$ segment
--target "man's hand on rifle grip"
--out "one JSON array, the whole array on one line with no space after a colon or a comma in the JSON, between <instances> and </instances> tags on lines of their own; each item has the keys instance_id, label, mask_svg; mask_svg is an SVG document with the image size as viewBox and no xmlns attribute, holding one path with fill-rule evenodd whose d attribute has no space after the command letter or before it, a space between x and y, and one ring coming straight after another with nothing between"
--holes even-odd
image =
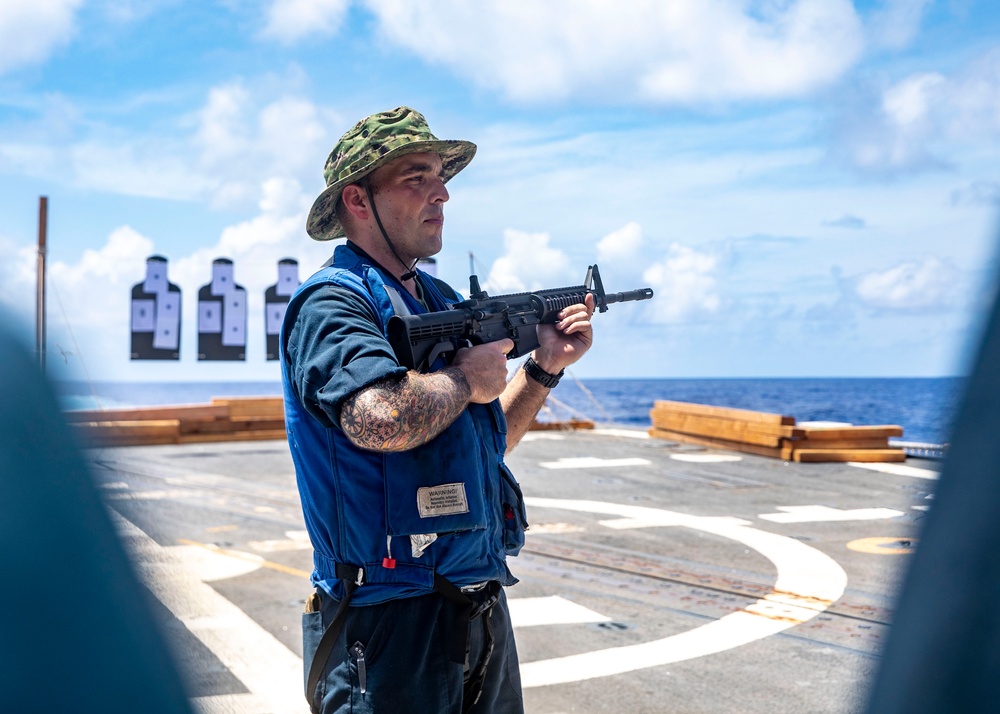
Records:
<instances>
[{"instance_id":1,"label":"man's hand on rifle grip","mask_svg":"<svg viewBox=\"0 0 1000 714\"><path fill-rule=\"evenodd\" d=\"M484 404L488 403L499 397L506 387L507 375L507 361L506 354L514 348L514 342L506 338L495 342L486 343L459 350L452 365L463 373L470 390L469 402Z\"/></svg>"}]
</instances>

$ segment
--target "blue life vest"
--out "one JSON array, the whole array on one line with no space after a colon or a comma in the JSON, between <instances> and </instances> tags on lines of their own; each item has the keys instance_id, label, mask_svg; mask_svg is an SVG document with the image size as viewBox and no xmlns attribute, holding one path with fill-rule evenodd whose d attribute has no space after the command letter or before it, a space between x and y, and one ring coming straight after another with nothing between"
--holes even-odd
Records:
<instances>
[{"instance_id":1,"label":"blue life vest","mask_svg":"<svg viewBox=\"0 0 1000 714\"><path fill-rule=\"evenodd\" d=\"M291 380L284 348L304 299L313 291L329 284L350 290L368 302L384 335L395 304L415 315L428 311L408 292L348 246L337 246L332 263L302 283L289 302L280 338L286 428L306 524L314 550L313 583L340 600L344 590L336 574L337 563L362 568L365 585L357 589L351 604L364 605L433 592L435 573L460 587L494 579L507 586L516 582L506 565L505 555L519 552L526 523L520 488L503 461L506 445L506 422L498 399L487 405L472 404L436 438L420 447L402 452L372 452L354 446L339 427L322 423L305 410ZM446 298L428 275L420 273L425 301L431 309L442 310L456 300Z\"/></svg>"}]
</instances>

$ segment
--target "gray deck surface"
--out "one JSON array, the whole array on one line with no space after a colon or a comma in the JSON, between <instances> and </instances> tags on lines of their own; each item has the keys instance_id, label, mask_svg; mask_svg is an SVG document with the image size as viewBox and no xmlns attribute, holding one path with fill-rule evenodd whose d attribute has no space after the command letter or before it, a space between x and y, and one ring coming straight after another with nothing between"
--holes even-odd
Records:
<instances>
[{"instance_id":1,"label":"gray deck surface","mask_svg":"<svg viewBox=\"0 0 1000 714\"><path fill-rule=\"evenodd\" d=\"M854 712L860 709L892 617L892 600L933 492L935 463L910 459L898 474L843 464L798 464L645 438L644 433L600 429L593 432L532 432L507 460L527 496L530 527L525 548L510 566L521 582L508 591L522 666L526 711L535 714L570 712L748 712L787 713ZM307 712L302 693L300 618L312 566L289 455L284 441L96 449L87 454L151 591L186 672L195 703L205 712Z\"/></svg>"}]
</instances>

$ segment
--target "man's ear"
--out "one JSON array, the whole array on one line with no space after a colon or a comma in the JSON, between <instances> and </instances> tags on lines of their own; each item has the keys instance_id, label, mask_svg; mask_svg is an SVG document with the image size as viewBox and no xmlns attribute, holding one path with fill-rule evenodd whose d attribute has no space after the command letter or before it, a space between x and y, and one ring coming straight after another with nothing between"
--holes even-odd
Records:
<instances>
[{"instance_id":1,"label":"man's ear","mask_svg":"<svg viewBox=\"0 0 1000 714\"><path fill-rule=\"evenodd\" d=\"M368 219L370 214L366 192L359 184L349 184L342 190L341 199L345 208L355 218L363 221Z\"/></svg>"}]
</instances>

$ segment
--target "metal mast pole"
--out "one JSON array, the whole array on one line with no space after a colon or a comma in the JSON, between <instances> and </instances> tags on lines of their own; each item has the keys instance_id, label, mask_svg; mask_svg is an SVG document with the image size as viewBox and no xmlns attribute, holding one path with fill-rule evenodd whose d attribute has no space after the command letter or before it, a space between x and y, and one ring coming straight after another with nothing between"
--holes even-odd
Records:
<instances>
[{"instance_id":1,"label":"metal mast pole","mask_svg":"<svg viewBox=\"0 0 1000 714\"><path fill-rule=\"evenodd\" d=\"M36 317L36 349L41 370L44 374L46 366L46 329L45 318L46 314L45 293L47 225L47 197L41 196L39 200L39 210L37 268Z\"/></svg>"}]
</instances>

